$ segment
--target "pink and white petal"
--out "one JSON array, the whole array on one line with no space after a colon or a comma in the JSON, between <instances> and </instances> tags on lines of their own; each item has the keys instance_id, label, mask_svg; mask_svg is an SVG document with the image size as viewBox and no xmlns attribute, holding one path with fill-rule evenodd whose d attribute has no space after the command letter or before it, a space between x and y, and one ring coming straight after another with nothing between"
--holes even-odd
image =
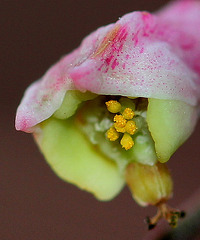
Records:
<instances>
[{"instance_id":1,"label":"pink and white petal","mask_svg":"<svg viewBox=\"0 0 200 240\"><path fill-rule=\"evenodd\" d=\"M60 107L63 101L66 91L76 89L71 78L69 76L68 72L75 67L81 65L94 51L103 37L109 30L113 25L109 25L103 28L100 28L95 32L91 34L89 38L85 38L82 43L80 47L64 57L56 64L50 68L44 76L38 81L29 86L17 110L16 121L15 125L17 130L21 130L27 132L34 132L34 126L48 118ZM82 91L87 91L83 86Z\"/></svg>"},{"instance_id":2,"label":"pink and white petal","mask_svg":"<svg viewBox=\"0 0 200 240\"><path fill-rule=\"evenodd\" d=\"M80 89L85 89L99 94L120 95L134 97L143 97L165 99L181 100L193 105L197 104L200 91L200 86L196 84L199 79L197 72L190 68L185 60L181 51L177 51L177 44L173 45L163 38L163 34L160 30L162 27L159 22L159 18L145 12L135 12L126 15L115 24L102 41L94 54L81 64L70 69L69 73L74 82L76 87Z\"/></svg>"},{"instance_id":3,"label":"pink and white petal","mask_svg":"<svg viewBox=\"0 0 200 240\"><path fill-rule=\"evenodd\" d=\"M94 32L84 39L80 47L63 58L46 73L42 79L29 87L17 111L16 126L17 130L29 131L33 131L32 127L51 116L61 105L67 90L79 89L84 92L88 90L98 94L115 95L121 95L133 97L141 97L180 100L192 105L197 104L200 94L200 40L200 21L198 15L200 8L200 3L196 1L178 1L154 16L145 12L134 12L126 15L114 24L103 27Z\"/></svg>"},{"instance_id":4,"label":"pink and white petal","mask_svg":"<svg viewBox=\"0 0 200 240\"><path fill-rule=\"evenodd\" d=\"M27 132L33 132L34 130L34 126L46 119L50 117L55 111L55 110L59 108L64 98L66 90L65 88L61 88L60 90L55 91L54 88L45 88L43 85L44 81L40 80L36 82L35 82L26 90L24 98L23 97L22 102L19 106L17 110L16 120L15 125L17 130L19 130Z\"/></svg>"},{"instance_id":5,"label":"pink and white petal","mask_svg":"<svg viewBox=\"0 0 200 240\"><path fill-rule=\"evenodd\" d=\"M40 122L50 117L61 105L65 95L66 91L74 88L72 81L68 77L67 71L62 67L62 63L64 59L59 62L59 63L55 65L46 73L42 79L35 82L31 85L29 87L26 91L21 103L17 109L16 122L16 129L21 130L27 132L31 132L33 131L32 127L36 125Z\"/></svg>"},{"instance_id":6,"label":"pink and white petal","mask_svg":"<svg viewBox=\"0 0 200 240\"><path fill-rule=\"evenodd\" d=\"M175 1L157 13L158 18L159 16L159 21L165 31L159 30L163 35L163 39L174 46L179 55L183 58L187 65L193 69L200 75L200 19L199 15L200 11L200 2L196 0L183 0L181 1ZM200 78L198 78L198 83L200 86Z\"/></svg>"}]
</instances>

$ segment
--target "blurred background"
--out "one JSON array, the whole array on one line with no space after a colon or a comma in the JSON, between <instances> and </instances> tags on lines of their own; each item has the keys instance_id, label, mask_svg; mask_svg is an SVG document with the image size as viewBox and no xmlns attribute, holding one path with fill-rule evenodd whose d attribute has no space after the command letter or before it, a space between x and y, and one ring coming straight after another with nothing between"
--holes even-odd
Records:
<instances>
[{"instance_id":1,"label":"blurred background","mask_svg":"<svg viewBox=\"0 0 200 240\"><path fill-rule=\"evenodd\" d=\"M35 80L41 77L47 69L63 55L69 52L78 46L82 38L97 28L115 21L124 14L136 10L154 11L169 1L161 0L127 0L119 1L103 0L99 1L89 0L65 0L61 1L23 0L18 1L10 0L0 0L0 25L1 33L0 56L0 74L1 78L0 91L1 96L0 107L1 111L0 134L0 158L0 240L40 240L86 239L109 240L127 239L141 240L148 232L147 227L144 222L144 217L155 214L156 208L141 208L133 201L127 188L124 189L120 195L110 202L99 202L91 195L78 189L73 186L62 181L52 172L35 145L31 135L16 131L14 127L14 121L16 109L27 86ZM174 179L175 189L174 199L169 202L174 206L178 206L190 196L199 186L200 150L199 144L200 134L200 123L189 141L175 153L169 164Z\"/></svg>"}]
</instances>

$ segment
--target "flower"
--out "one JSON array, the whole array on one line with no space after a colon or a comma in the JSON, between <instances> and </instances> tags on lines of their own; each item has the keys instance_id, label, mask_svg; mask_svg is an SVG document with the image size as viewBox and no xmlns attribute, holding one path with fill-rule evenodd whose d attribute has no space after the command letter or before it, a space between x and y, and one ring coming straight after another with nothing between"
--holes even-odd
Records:
<instances>
[{"instance_id":1,"label":"flower","mask_svg":"<svg viewBox=\"0 0 200 240\"><path fill-rule=\"evenodd\" d=\"M100 200L109 200L116 196L127 182L136 201L142 205L159 205L160 214L158 218L163 215L172 225L176 225L175 214L169 215L169 210L163 203L172 195L172 181L165 164L180 145L184 143L193 131L198 117L198 108L200 92L200 20L199 16L200 6L199 1L175 1L157 13L139 12L129 13L113 24L100 28L84 39L79 48L64 57L56 64L50 68L43 77L28 88L17 111L16 122L16 129L32 133L41 151L49 164L59 177L83 189L92 193ZM150 224L157 223L155 219Z\"/></svg>"}]
</instances>

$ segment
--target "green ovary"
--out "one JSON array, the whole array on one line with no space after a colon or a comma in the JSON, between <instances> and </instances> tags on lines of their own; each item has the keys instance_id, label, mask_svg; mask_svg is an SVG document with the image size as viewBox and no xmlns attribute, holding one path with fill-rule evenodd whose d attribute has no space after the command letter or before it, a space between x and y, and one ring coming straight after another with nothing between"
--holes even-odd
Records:
<instances>
[{"instance_id":1,"label":"green ovary","mask_svg":"<svg viewBox=\"0 0 200 240\"><path fill-rule=\"evenodd\" d=\"M41 126L42 134L36 139L41 150L50 166L60 178L76 185L82 189L92 193L100 200L109 200L117 195L124 185L124 180L115 163L106 158L97 152L96 150L79 130L74 123L74 119L72 118L65 120L54 119L53 117L42 123Z\"/></svg>"}]
</instances>

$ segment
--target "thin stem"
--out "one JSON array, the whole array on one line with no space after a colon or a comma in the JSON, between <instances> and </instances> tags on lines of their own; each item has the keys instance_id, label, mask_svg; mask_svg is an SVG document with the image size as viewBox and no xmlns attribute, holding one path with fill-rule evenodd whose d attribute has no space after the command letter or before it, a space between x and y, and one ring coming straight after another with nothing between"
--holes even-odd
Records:
<instances>
[{"instance_id":1,"label":"thin stem","mask_svg":"<svg viewBox=\"0 0 200 240\"><path fill-rule=\"evenodd\" d=\"M184 209L187 213L187 217L181 222L177 228L173 229L172 229L163 222L157 226L153 231L152 229L144 239L145 240L181 240L186 240L193 239L191 240L199 239L200 235L200 189L194 193L192 197L187 200L182 204L181 203L180 209Z\"/></svg>"}]
</instances>

